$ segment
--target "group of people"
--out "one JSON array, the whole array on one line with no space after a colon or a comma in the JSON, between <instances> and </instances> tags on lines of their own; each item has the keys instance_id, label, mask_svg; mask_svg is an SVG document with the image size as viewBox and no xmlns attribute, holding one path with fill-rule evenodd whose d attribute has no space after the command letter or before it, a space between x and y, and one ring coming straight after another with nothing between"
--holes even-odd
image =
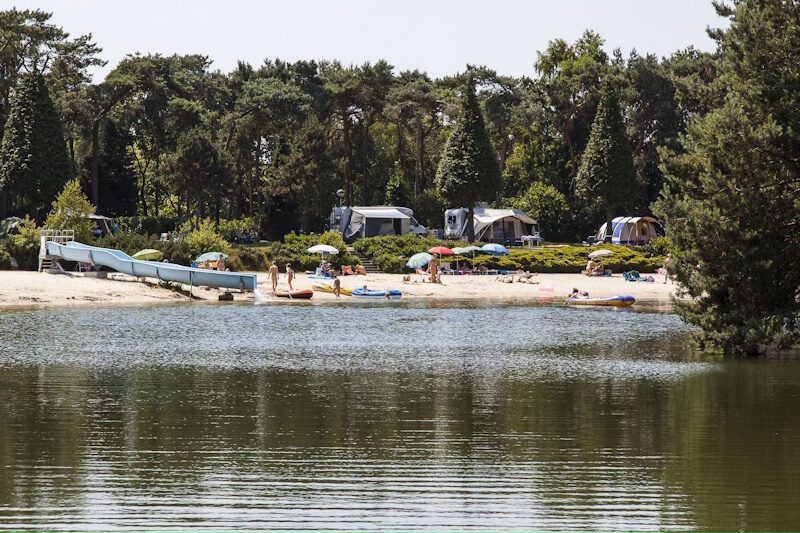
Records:
<instances>
[{"instance_id":1,"label":"group of people","mask_svg":"<svg viewBox=\"0 0 800 533\"><path fill-rule=\"evenodd\" d=\"M224 255L220 253L216 262L216 266L212 265L211 259L206 259L203 264L202 268L208 270L215 269L218 271L224 271L228 270L226 267Z\"/></svg>"},{"instance_id":2,"label":"group of people","mask_svg":"<svg viewBox=\"0 0 800 533\"><path fill-rule=\"evenodd\" d=\"M427 266L427 270L417 266L415 273L420 276L422 282L438 283L441 284L441 280L442 272L438 261L435 256L433 256ZM410 282L410 276L404 278L404 282Z\"/></svg>"},{"instance_id":3,"label":"group of people","mask_svg":"<svg viewBox=\"0 0 800 533\"><path fill-rule=\"evenodd\" d=\"M513 283L516 281L517 283L536 284L540 283L534 279L536 275L535 273L532 273L518 269L515 274L501 274L496 277L495 280L496 281L504 283Z\"/></svg>"},{"instance_id":4,"label":"group of people","mask_svg":"<svg viewBox=\"0 0 800 533\"><path fill-rule=\"evenodd\" d=\"M268 274L271 280L272 286L272 292L275 292L277 288L279 275L279 270L276 261L272 261L272 263L269 269ZM292 283L295 277L295 273L291 266L291 263L286 263L286 270L287 282L290 290L294 290Z\"/></svg>"},{"instance_id":5,"label":"group of people","mask_svg":"<svg viewBox=\"0 0 800 533\"><path fill-rule=\"evenodd\" d=\"M591 257L587 263L586 269L581 273L587 276L603 276L605 273L605 267L601 261L595 262Z\"/></svg>"}]
</instances>

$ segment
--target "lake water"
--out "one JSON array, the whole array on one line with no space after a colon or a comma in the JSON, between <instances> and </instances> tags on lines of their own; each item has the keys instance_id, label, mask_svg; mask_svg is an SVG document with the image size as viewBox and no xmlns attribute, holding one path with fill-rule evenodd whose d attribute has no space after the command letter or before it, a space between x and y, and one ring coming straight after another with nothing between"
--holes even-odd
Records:
<instances>
[{"instance_id":1,"label":"lake water","mask_svg":"<svg viewBox=\"0 0 800 533\"><path fill-rule=\"evenodd\" d=\"M359 305L195 305L119 308L28 310L0 314L0 529L291 528L426 528L786 530L800 528L800 361L726 362L693 354L688 348L689 329L674 315L657 312L567 308L563 306L457 306L384 302Z\"/></svg>"}]
</instances>

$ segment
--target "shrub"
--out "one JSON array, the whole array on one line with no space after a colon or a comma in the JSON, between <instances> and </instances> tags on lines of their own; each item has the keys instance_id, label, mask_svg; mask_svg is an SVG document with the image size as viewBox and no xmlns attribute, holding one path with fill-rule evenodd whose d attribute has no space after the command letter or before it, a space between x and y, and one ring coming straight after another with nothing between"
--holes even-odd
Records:
<instances>
[{"instance_id":1,"label":"shrub","mask_svg":"<svg viewBox=\"0 0 800 533\"><path fill-rule=\"evenodd\" d=\"M66 183L63 190L52 203L52 208L46 219L45 227L51 229L73 229L75 233L75 240L86 243L90 238L94 223L86 217L95 213L95 209L81 190L78 180L74 179Z\"/></svg>"},{"instance_id":2,"label":"shrub","mask_svg":"<svg viewBox=\"0 0 800 533\"><path fill-rule=\"evenodd\" d=\"M182 241L186 244L189 254L194 258L205 252L216 251L227 253L230 248L229 244L215 231L214 223L207 219L201 221L198 227L194 230L183 236Z\"/></svg>"},{"instance_id":3,"label":"shrub","mask_svg":"<svg viewBox=\"0 0 800 533\"><path fill-rule=\"evenodd\" d=\"M13 257L18 264L20 269L27 270L36 270L38 267L38 256L40 248L40 244L39 229L34 220L27 216L24 220L18 227L18 234L9 235L3 242L5 250L8 256ZM10 268L10 260L8 260L8 265Z\"/></svg>"}]
</instances>

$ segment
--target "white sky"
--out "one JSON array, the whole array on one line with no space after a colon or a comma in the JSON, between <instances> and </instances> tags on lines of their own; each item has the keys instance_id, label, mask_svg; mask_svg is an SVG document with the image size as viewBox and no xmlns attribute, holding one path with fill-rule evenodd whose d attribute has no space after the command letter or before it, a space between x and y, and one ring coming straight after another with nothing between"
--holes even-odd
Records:
<instances>
[{"instance_id":1,"label":"white sky","mask_svg":"<svg viewBox=\"0 0 800 533\"><path fill-rule=\"evenodd\" d=\"M703 50L713 50L714 44L705 33L706 26L722 26L724 21L716 16L709 0L307 0L0 0L0 8L39 8L53 13L53 21L74 36L90 32L104 51L102 55L109 65L94 74L103 77L126 53L202 53L214 61L213 67L229 72L240 58L257 66L266 57L288 60L334 58L347 64L384 59L400 70L418 68L435 77L462 71L467 63L484 64L506 75L532 75L536 52L544 50L550 40L561 37L573 42L588 27L604 36L608 52L619 46L626 56L631 49L664 56L691 45Z\"/></svg>"}]
</instances>

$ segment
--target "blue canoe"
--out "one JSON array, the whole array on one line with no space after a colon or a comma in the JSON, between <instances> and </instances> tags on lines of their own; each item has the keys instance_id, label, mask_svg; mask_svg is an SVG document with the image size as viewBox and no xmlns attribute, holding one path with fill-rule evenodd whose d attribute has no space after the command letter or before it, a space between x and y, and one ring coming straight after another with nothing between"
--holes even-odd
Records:
<instances>
[{"instance_id":1,"label":"blue canoe","mask_svg":"<svg viewBox=\"0 0 800 533\"><path fill-rule=\"evenodd\" d=\"M353 297L354 296L380 298L384 298L388 295L389 298L399 298L403 295L399 290L395 289L381 290L371 289L355 288L352 292Z\"/></svg>"}]
</instances>

